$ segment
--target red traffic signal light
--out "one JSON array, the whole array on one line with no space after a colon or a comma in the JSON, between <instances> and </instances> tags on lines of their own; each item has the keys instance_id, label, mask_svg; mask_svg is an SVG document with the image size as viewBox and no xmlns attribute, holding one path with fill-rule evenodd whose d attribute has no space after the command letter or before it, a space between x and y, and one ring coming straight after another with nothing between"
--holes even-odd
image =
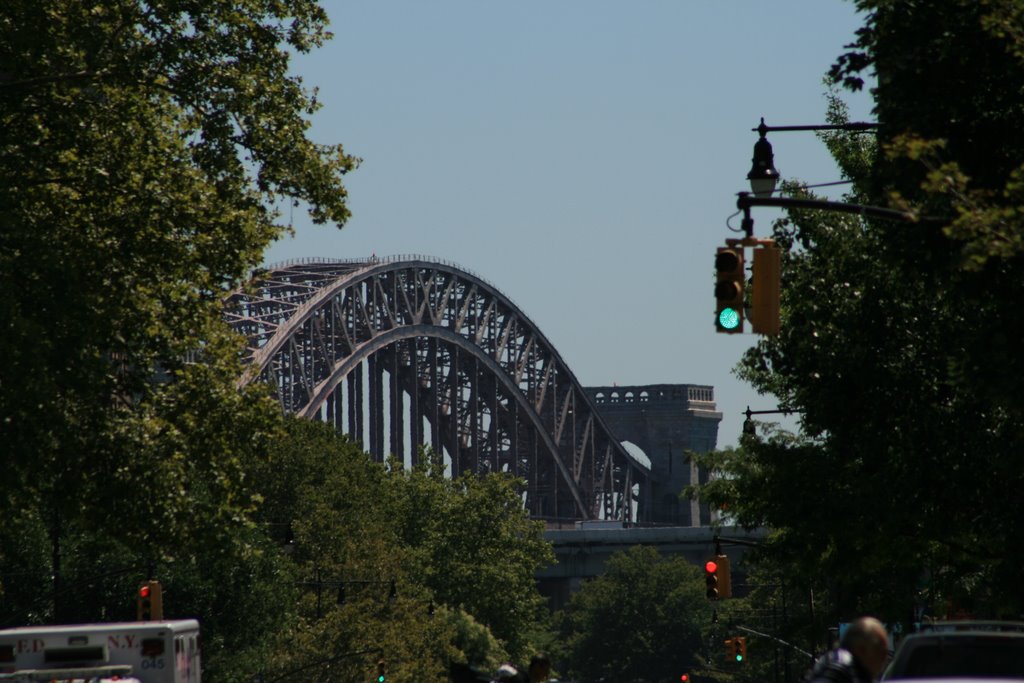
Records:
<instances>
[{"instance_id":1,"label":"red traffic signal light","mask_svg":"<svg viewBox=\"0 0 1024 683\"><path fill-rule=\"evenodd\" d=\"M679 680L683 683L688 683L689 681L689 677L687 673L684 673L680 675Z\"/></svg>"}]
</instances>

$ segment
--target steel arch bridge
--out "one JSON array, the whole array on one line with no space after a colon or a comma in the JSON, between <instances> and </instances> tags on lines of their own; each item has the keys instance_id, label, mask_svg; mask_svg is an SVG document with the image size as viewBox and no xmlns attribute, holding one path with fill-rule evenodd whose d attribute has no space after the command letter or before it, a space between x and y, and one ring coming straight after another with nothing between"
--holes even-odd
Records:
<instances>
[{"instance_id":1,"label":"steel arch bridge","mask_svg":"<svg viewBox=\"0 0 1024 683\"><path fill-rule=\"evenodd\" d=\"M230 324L248 339L247 372L239 384L260 381L269 384L284 412L327 422L359 444L378 461L392 453L408 466L417 461L420 444L441 454L452 475L507 471L527 481L523 502L532 517L549 521L598 519L637 522L648 518L649 466L636 460L616 440L557 351L515 304L478 276L451 264L418 255L352 260L303 259L256 272L250 284L226 298L225 315Z\"/></svg>"}]
</instances>

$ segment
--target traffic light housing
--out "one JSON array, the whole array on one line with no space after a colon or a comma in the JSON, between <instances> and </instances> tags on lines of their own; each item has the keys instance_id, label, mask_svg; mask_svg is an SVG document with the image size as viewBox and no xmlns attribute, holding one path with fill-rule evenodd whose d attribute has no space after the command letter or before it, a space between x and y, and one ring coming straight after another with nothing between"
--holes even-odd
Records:
<instances>
[{"instance_id":1,"label":"traffic light housing","mask_svg":"<svg viewBox=\"0 0 1024 683\"><path fill-rule=\"evenodd\" d=\"M139 586L137 594L137 613L139 621L155 621L163 619L162 606L162 588L160 582L156 580L148 580Z\"/></svg>"},{"instance_id":2,"label":"traffic light housing","mask_svg":"<svg viewBox=\"0 0 1024 683\"><path fill-rule=\"evenodd\" d=\"M740 636L727 639L724 641L726 658L727 662L740 664L746 661L746 637Z\"/></svg>"},{"instance_id":3,"label":"traffic light housing","mask_svg":"<svg viewBox=\"0 0 1024 683\"><path fill-rule=\"evenodd\" d=\"M386 664L384 660L379 660L377 664L378 673L376 680L379 683L385 683L386 679Z\"/></svg>"},{"instance_id":4,"label":"traffic light housing","mask_svg":"<svg viewBox=\"0 0 1024 683\"><path fill-rule=\"evenodd\" d=\"M781 259L781 250L771 242L753 250L752 279L752 300L751 315L752 331L757 334L768 335L777 335L780 330Z\"/></svg>"},{"instance_id":5,"label":"traffic light housing","mask_svg":"<svg viewBox=\"0 0 1024 683\"><path fill-rule=\"evenodd\" d=\"M726 555L717 555L705 563L705 573L706 597L710 600L732 598L731 585L731 577L729 559Z\"/></svg>"},{"instance_id":6,"label":"traffic light housing","mask_svg":"<svg viewBox=\"0 0 1024 683\"><path fill-rule=\"evenodd\" d=\"M732 597L731 584L731 575L730 562L728 556L720 554L715 556L714 560L717 566L718 597L721 599L727 599Z\"/></svg>"},{"instance_id":7,"label":"traffic light housing","mask_svg":"<svg viewBox=\"0 0 1024 683\"><path fill-rule=\"evenodd\" d=\"M717 600L719 596L718 566L716 560L708 560L705 564L705 572L706 594L707 599L712 600Z\"/></svg>"},{"instance_id":8,"label":"traffic light housing","mask_svg":"<svg viewBox=\"0 0 1024 683\"><path fill-rule=\"evenodd\" d=\"M716 332L734 334L743 332L745 272L744 251L742 246L718 247L715 259L716 279L715 289L716 307Z\"/></svg>"}]
</instances>

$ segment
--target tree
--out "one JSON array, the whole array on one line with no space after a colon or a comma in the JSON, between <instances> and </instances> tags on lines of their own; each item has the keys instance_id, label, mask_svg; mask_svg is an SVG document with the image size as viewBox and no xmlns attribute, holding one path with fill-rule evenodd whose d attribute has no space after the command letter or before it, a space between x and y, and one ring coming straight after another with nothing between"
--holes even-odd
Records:
<instances>
[{"instance_id":1,"label":"tree","mask_svg":"<svg viewBox=\"0 0 1024 683\"><path fill-rule=\"evenodd\" d=\"M257 501L243 483L246 469L265 454L278 425L278 410L260 388L237 390L240 348L221 320L220 298L260 262L264 248L284 231L273 207L281 200L306 202L316 221L342 224L348 216L341 176L356 164L339 146L318 146L305 137L316 100L288 70L290 51L307 52L327 38L325 13L311 0L197 3L186 0L83 2L79 0L10 0L0 10L0 270L0 420L3 424L5 476L0 484L0 517L21 517L45 528L55 604L37 616L61 620L63 587L80 577L66 575L76 560L67 555L78 532L137 550L145 566L187 560L202 547L228 548L251 537L240 532ZM0 547L0 562L9 567L21 546ZM109 607L93 603L93 615Z\"/></svg>"},{"instance_id":2,"label":"tree","mask_svg":"<svg viewBox=\"0 0 1024 683\"><path fill-rule=\"evenodd\" d=\"M425 451L421 464L396 479L397 491L395 505L400 538L405 545L415 549L415 569L439 602L463 608L491 630L514 658L522 658L528 654L528 634L547 611L536 585L536 571L554 562L553 549L542 539L543 523L530 520L523 504L519 487L522 483L507 475L493 473L482 477L469 472L453 480L445 476L444 464L436 453Z\"/></svg>"},{"instance_id":3,"label":"tree","mask_svg":"<svg viewBox=\"0 0 1024 683\"><path fill-rule=\"evenodd\" d=\"M785 250L782 335L762 341L743 358L738 374L802 414L802 436L746 439L738 453L706 456L721 467L722 476L701 492L711 502L727 502L740 523L777 529L769 549L822 590L835 617L871 611L893 621L910 621L916 609L942 615L950 603L987 615L1017 614L1024 605L1024 592L1011 577L1024 560L1019 541L1024 509L1017 494L1024 479L1015 446L1024 435L1024 405L1014 379L1024 370L1015 342L1024 334L1024 312L1016 303L1024 293L1024 222L1021 218L1024 139L1024 43L1019 2L864 0L865 26L831 71L833 80L858 88L863 70L873 69L878 85L873 91L880 128L876 145L840 132L825 139L853 186L847 201L898 207L935 220L910 223L870 221L795 210L773 230ZM845 113L833 106L833 121Z\"/></svg>"},{"instance_id":4,"label":"tree","mask_svg":"<svg viewBox=\"0 0 1024 683\"><path fill-rule=\"evenodd\" d=\"M604 574L583 585L573 596L560 618L564 664L570 675L585 680L636 681L678 680L681 673L696 668L708 656L702 638L702 630L711 624L711 607L705 597L701 570L681 558L663 559L652 547L636 546L625 552L616 554L609 559Z\"/></svg>"},{"instance_id":5,"label":"tree","mask_svg":"<svg viewBox=\"0 0 1024 683\"><path fill-rule=\"evenodd\" d=\"M553 560L553 552L543 540L539 523L529 521L513 481L501 475L447 479L440 459L424 452L423 464L406 471L396 462L378 463L327 425L289 418L286 437L279 441L270 460L251 471L253 485L265 498L256 520L283 541L289 528L294 542L290 556L302 594L291 616L282 615L282 652L265 662L265 672L279 674L344 653L381 649L391 674L400 681L440 675L453 660L491 668L511 656L521 656L542 604L534 579L536 568ZM362 680L362 661L357 657L331 664L331 680Z\"/></svg>"}]
</instances>

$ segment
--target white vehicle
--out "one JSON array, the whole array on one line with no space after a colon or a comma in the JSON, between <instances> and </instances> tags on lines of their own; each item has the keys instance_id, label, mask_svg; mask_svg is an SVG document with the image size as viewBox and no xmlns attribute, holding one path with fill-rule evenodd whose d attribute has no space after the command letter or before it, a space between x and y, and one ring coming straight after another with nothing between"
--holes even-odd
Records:
<instances>
[{"instance_id":1,"label":"white vehicle","mask_svg":"<svg viewBox=\"0 0 1024 683\"><path fill-rule=\"evenodd\" d=\"M200 667L199 622L192 619L69 625L31 626L0 630L0 681L66 681L87 682L112 680L122 683L200 683Z\"/></svg>"}]
</instances>

